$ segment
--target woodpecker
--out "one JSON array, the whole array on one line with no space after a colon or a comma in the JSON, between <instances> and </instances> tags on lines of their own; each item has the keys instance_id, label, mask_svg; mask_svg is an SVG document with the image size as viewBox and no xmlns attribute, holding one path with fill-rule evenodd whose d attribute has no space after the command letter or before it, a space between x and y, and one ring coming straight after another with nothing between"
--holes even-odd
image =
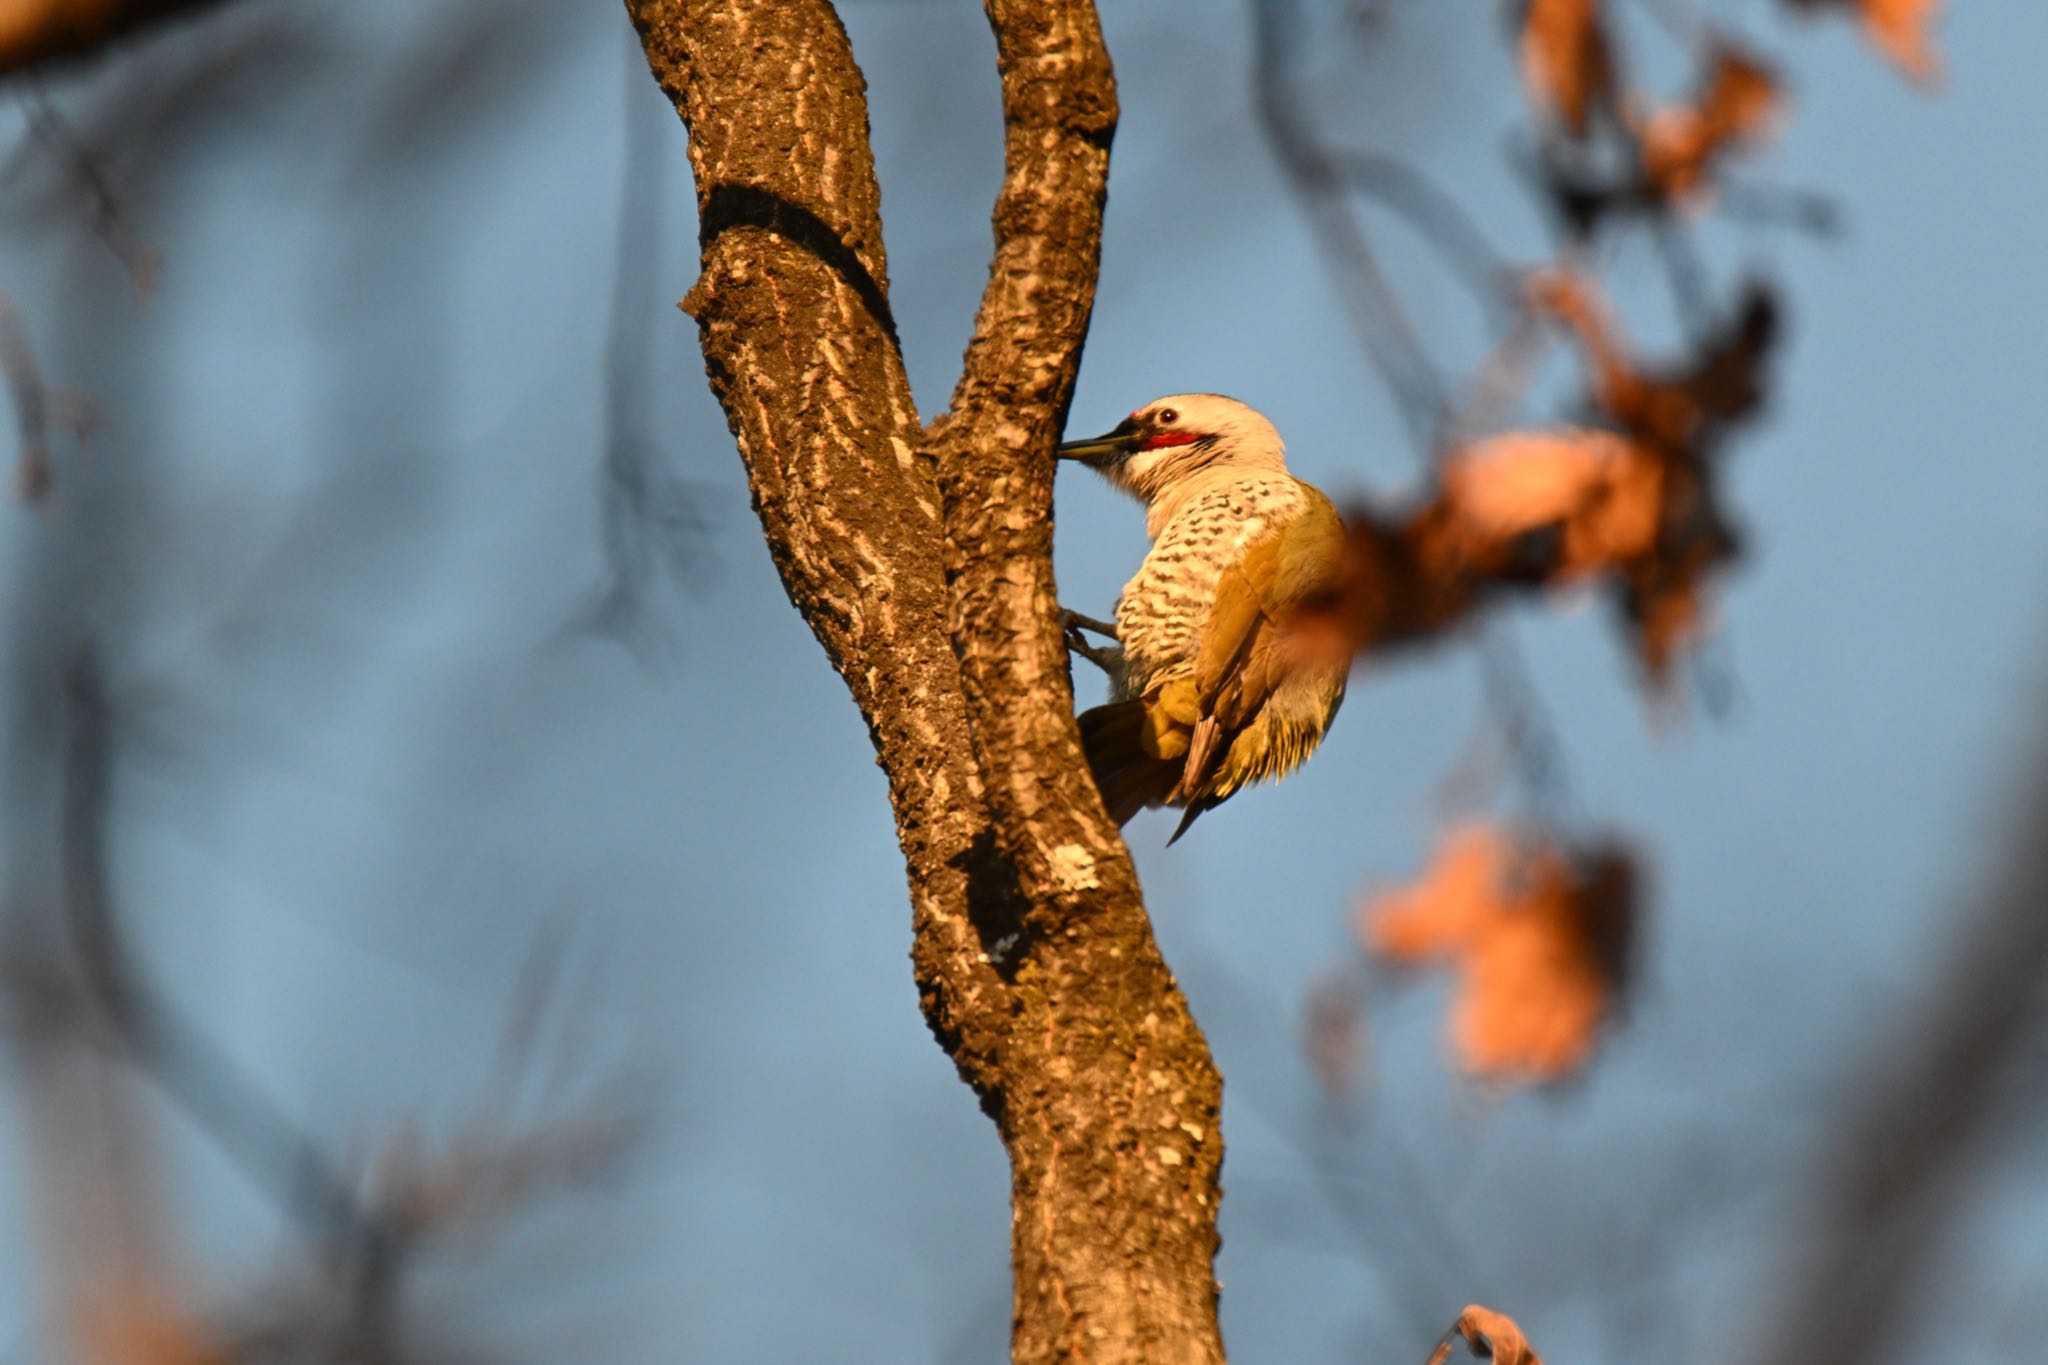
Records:
<instances>
[{"instance_id":1,"label":"woodpecker","mask_svg":"<svg viewBox=\"0 0 2048 1365\"><path fill-rule=\"evenodd\" d=\"M1169 844L1200 816L1246 784L1290 773L1316 748L1339 708L1345 687L1346 664L1297 649L1287 630L1293 610L1330 591L1342 566L1343 527L1328 497L1286 471L1283 441L1269 420L1238 400L1214 394L1180 394L1154 400L1100 438L1065 443L1058 454L1086 464L1147 504L1150 551L1117 600L1115 630L1069 612L1068 624L1115 636L1120 650L1095 650L1070 628L1070 641L1111 675L1111 700L1079 716L1086 754L1107 808L1120 825L1146 806L1169 805L1186 810Z\"/></svg>"}]
</instances>

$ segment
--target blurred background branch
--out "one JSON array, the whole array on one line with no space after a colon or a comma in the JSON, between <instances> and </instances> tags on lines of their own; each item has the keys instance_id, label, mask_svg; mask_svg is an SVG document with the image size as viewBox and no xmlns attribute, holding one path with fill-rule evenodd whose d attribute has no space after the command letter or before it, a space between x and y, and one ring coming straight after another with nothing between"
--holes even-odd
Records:
<instances>
[{"instance_id":1,"label":"blurred background branch","mask_svg":"<svg viewBox=\"0 0 2048 1365\"><path fill-rule=\"evenodd\" d=\"M2039 1115L2041 1047L2048 1038L2048 729L2035 723L2031 758L2011 781L2012 799L1986 803L1988 857L1977 893L1963 899L1949 935L1910 1004L1876 1022L1842 1116L1833 1122L1793 1246L1792 1265L1750 1357L1758 1365L1797 1365L1827 1356L1871 1362L1909 1358L1915 1327L1932 1308L1933 1271L1967 1217L1991 1168L1993 1144L2003 1128Z\"/></svg>"},{"instance_id":2,"label":"blurred background branch","mask_svg":"<svg viewBox=\"0 0 2048 1365\"><path fill-rule=\"evenodd\" d=\"M580 624L646 652L660 636L648 618L649 595L664 582L684 584L701 565L707 522L658 425L650 391L656 379L653 342L657 324L670 314L661 296L658 267L665 236L662 214L671 148L661 135L672 123L640 75L646 60L635 35L626 36L623 129L624 150L616 231L616 253L604 354L604 415L601 509L606 578L579 615Z\"/></svg>"},{"instance_id":3,"label":"blurred background branch","mask_svg":"<svg viewBox=\"0 0 2048 1365\"><path fill-rule=\"evenodd\" d=\"M214 8L221 0L0 0L0 74L64 59L78 59L93 56L110 43L140 31Z\"/></svg>"}]
</instances>

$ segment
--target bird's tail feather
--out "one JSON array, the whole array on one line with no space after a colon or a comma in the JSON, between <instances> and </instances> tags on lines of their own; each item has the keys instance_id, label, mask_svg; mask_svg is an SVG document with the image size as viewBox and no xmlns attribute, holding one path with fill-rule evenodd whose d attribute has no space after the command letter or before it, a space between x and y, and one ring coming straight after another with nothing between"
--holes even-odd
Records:
<instances>
[{"instance_id":1,"label":"bird's tail feather","mask_svg":"<svg viewBox=\"0 0 2048 1365\"><path fill-rule=\"evenodd\" d=\"M1220 798L1208 796L1196 799L1188 804L1181 819L1167 842L1167 846L1171 847L1184 835L1199 816L1220 803Z\"/></svg>"},{"instance_id":2,"label":"bird's tail feather","mask_svg":"<svg viewBox=\"0 0 2048 1365\"><path fill-rule=\"evenodd\" d=\"M1163 804L1179 783L1184 767L1184 756L1160 758L1146 742L1149 730L1144 701L1130 700L1093 707L1078 717L1085 753L1105 804L1113 819L1121 826L1146 806Z\"/></svg>"}]
</instances>

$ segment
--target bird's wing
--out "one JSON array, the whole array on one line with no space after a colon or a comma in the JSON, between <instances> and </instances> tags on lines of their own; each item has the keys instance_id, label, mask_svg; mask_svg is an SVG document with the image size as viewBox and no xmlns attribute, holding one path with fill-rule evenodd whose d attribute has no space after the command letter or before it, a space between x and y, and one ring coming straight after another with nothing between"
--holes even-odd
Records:
<instances>
[{"instance_id":1,"label":"bird's wing","mask_svg":"<svg viewBox=\"0 0 2048 1365\"><path fill-rule=\"evenodd\" d=\"M1178 796L1187 800L1209 779L1235 735L1252 722L1290 672L1291 660L1281 641L1290 609L1329 588L1340 569L1343 537L1341 518L1325 496L1304 485L1310 501L1306 511L1257 541L1220 576L1196 660L1195 679L1197 717Z\"/></svg>"}]
</instances>

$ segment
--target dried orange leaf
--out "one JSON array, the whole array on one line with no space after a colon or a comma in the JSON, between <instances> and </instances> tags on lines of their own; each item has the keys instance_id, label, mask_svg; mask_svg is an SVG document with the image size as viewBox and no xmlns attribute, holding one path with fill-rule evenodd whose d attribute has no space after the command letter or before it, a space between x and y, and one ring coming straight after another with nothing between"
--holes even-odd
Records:
<instances>
[{"instance_id":1,"label":"dried orange leaf","mask_svg":"<svg viewBox=\"0 0 2048 1365\"><path fill-rule=\"evenodd\" d=\"M1567 271L1548 271L1533 277L1526 291L1530 308L1555 318L1575 335L1592 371L1591 403L1637 440L1664 452L1695 458L1710 431L1755 415L1762 405L1766 364L1773 352L1779 331L1776 294L1767 283L1746 282L1738 304L1721 324L1696 338L1695 353L1680 363L1655 370L1639 367L1629 358L1596 285Z\"/></svg>"},{"instance_id":2,"label":"dried orange leaf","mask_svg":"<svg viewBox=\"0 0 2048 1365\"><path fill-rule=\"evenodd\" d=\"M1695 423L1725 424L1754 416L1764 404L1766 368L1779 334L1779 309L1774 289L1762 280L1746 280L1736 305L1719 324L1698 338L1690 361L1655 381L1684 393ZM1696 439L1697 429L1686 434Z\"/></svg>"},{"instance_id":3,"label":"dried orange leaf","mask_svg":"<svg viewBox=\"0 0 2048 1365\"><path fill-rule=\"evenodd\" d=\"M1762 137L1778 106L1778 88L1770 71L1750 55L1725 44L1717 47L1702 89L1692 104L1658 110L1635 120L1644 177L1654 191L1666 201L1675 202L1692 196L1705 185L1714 161L1726 151Z\"/></svg>"},{"instance_id":4,"label":"dried orange leaf","mask_svg":"<svg viewBox=\"0 0 2048 1365\"><path fill-rule=\"evenodd\" d=\"M1794 8L1811 11L1826 9L1853 9L1858 15L1869 39L1906 77L1928 88L1939 83L1943 66L1930 34L1944 0L1788 0Z\"/></svg>"},{"instance_id":5,"label":"dried orange leaf","mask_svg":"<svg viewBox=\"0 0 2048 1365\"><path fill-rule=\"evenodd\" d=\"M1703 521L1692 537L1663 547L1659 555L1637 566L1624 582L1620 603L1635 636L1636 651L1650 683L1657 689L1668 688L1680 652L1705 633L1710 622L1704 590L1706 574L1735 555L1736 542L1717 521Z\"/></svg>"},{"instance_id":6,"label":"dried orange leaf","mask_svg":"<svg viewBox=\"0 0 2048 1365\"><path fill-rule=\"evenodd\" d=\"M1624 983L1636 912L1635 861L1616 845L1605 845L1573 857L1542 837L1519 838L1496 827L1476 823L1456 829L1444 839L1429 872L1405 892L1382 895L1361 915L1360 929L1370 949L1397 962L1446 959L1458 976L1450 1023L1451 1047L1468 1075L1556 1083L1584 1067Z\"/></svg>"},{"instance_id":7,"label":"dried orange leaf","mask_svg":"<svg viewBox=\"0 0 2048 1365\"><path fill-rule=\"evenodd\" d=\"M1662 515L1663 463L1653 454L1617 432L1568 428L1548 431L1510 432L1482 441L1446 461L1442 475L1443 501L1467 536L1466 557L1482 564L1509 554L1516 539L1553 526L1562 533L1554 555L1540 576L1551 583L1579 580L1652 550Z\"/></svg>"},{"instance_id":8,"label":"dried orange leaf","mask_svg":"<svg viewBox=\"0 0 2048 1365\"><path fill-rule=\"evenodd\" d=\"M1871 39L1904 74L1917 83L1930 86L1940 81L1941 61L1933 46L1930 32L1941 0L1862 0L1860 7L1865 27Z\"/></svg>"},{"instance_id":9,"label":"dried orange leaf","mask_svg":"<svg viewBox=\"0 0 2048 1365\"><path fill-rule=\"evenodd\" d=\"M1588 936L1584 933L1571 872L1555 849L1544 847L1532 854L1525 874L1532 884L1510 912L1498 915L1473 943L1451 1019L1452 1045L1468 1073L1490 1076L1524 1075L1539 1082L1556 1082L1575 1072L1589 1056L1607 1007L1610 984Z\"/></svg>"},{"instance_id":10,"label":"dried orange leaf","mask_svg":"<svg viewBox=\"0 0 2048 1365\"><path fill-rule=\"evenodd\" d=\"M1566 518L1581 506L1625 441L1613 433L1579 430L1512 432L1481 441L1446 460L1441 474L1443 495L1469 527L1492 537L1510 537Z\"/></svg>"},{"instance_id":11,"label":"dried orange leaf","mask_svg":"<svg viewBox=\"0 0 2048 1365\"><path fill-rule=\"evenodd\" d=\"M1474 1356L1493 1359L1499 1365L1542 1365L1541 1358L1528 1344L1517 1324L1508 1316L1477 1305L1470 1305L1463 1311L1429 1358L1428 1365L1444 1365L1454 1345L1462 1340Z\"/></svg>"},{"instance_id":12,"label":"dried orange leaf","mask_svg":"<svg viewBox=\"0 0 2048 1365\"><path fill-rule=\"evenodd\" d=\"M1590 402L1632 445L1632 455L1611 465L1598 502L1572 522L1545 581L1597 567L1617 572L1618 601L1629 628L1632 646L1654 686L1667 685L1680 651L1702 633L1707 617L1706 588L1712 575L1737 557L1740 541L1718 497L1719 465L1712 457L1721 439L1735 424L1751 419L1763 407L1768 367L1780 331L1776 295L1768 284L1751 281L1725 320L1695 338L1693 354L1660 369L1639 368L1627 357L1596 287L1568 273L1551 272L1531 280L1529 306L1556 319L1576 337L1592 373ZM1650 508L1656 519L1643 540Z\"/></svg>"},{"instance_id":13,"label":"dried orange leaf","mask_svg":"<svg viewBox=\"0 0 2048 1365\"><path fill-rule=\"evenodd\" d=\"M1345 535L1337 571L1325 589L1296 603L1282 618L1283 640L1299 664L1316 668L1347 663L1356 654L1376 654L1433 637L1464 617L1491 586L1491 566L1472 562L1465 532L1439 497L1393 512L1356 504L1344 511Z\"/></svg>"},{"instance_id":14,"label":"dried orange leaf","mask_svg":"<svg viewBox=\"0 0 2048 1365\"><path fill-rule=\"evenodd\" d=\"M1356 921L1361 938L1369 950L1394 961L1408 963L1461 952L1495 914L1499 887L1514 851L1510 841L1500 830L1482 823L1455 828L1441 840L1434 862L1421 879L1404 888L1382 892L1363 906Z\"/></svg>"},{"instance_id":15,"label":"dried orange leaf","mask_svg":"<svg viewBox=\"0 0 2048 1365\"><path fill-rule=\"evenodd\" d=\"M1712 75L1699 107L1710 122L1728 131L1731 136L1751 136L1763 132L1778 109L1779 91L1775 77L1761 61L1736 47L1723 45L1716 50Z\"/></svg>"},{"instance_id":16,"label":"dried orange leaf","mask_svg":"<svg viewBox=\"0 0 2048 1365\"><path fill-rule=\"evenodd\" d=\"M1613 85L1613 62L1601 20L1599 0L1528 0L1520 44L1523 76L1535 103L1554 112L1574 138L1587 133L1594 105L1611 97Z\"/></svg>"},{"instance_id":17,"label":"dried orange leaf","mask_svg":"<svg viewBox=\"0 0 2048 1365\"><path fill-rule=\"evenodd\" d=\"M1665 500L1665 461L1635 442L1628 442L1605 464L1603 482L1567 529L1563 574L1581 577L1637 558L1653 550L1662 526Z\"/></svg>"}]
</instances>

